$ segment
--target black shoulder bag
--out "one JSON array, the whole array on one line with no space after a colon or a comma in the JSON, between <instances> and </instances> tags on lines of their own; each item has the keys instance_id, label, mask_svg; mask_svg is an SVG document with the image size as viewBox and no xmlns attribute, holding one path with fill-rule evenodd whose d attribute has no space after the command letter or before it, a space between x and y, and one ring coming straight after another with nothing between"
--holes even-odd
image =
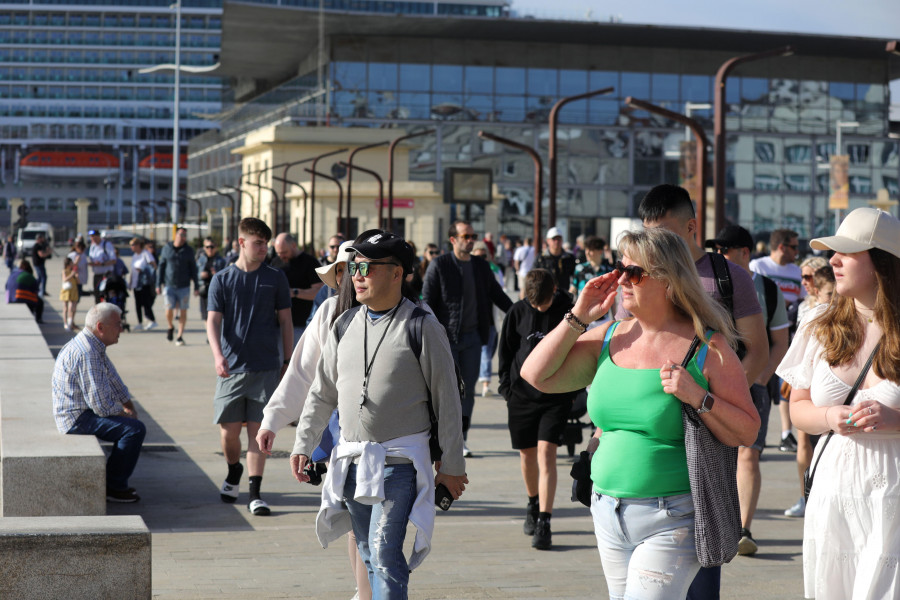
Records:
<instances>
[{"instance_id":1,"label":"black shoulder bag","mask_svg":"<svg viewBox=\"0 0 900 600\"><path fill-rule=\"evenodd\" d=\"M821 446L822 446L818 456L815 462L812 466L807 468L804 474L804 499L808 499L817 467L827 445L835 432L830 431L829 432ZM875 356L880 346L880 340L872 352L851 389L843 405L850 405L860 386L872 364Z\"/></svg>"}]
</instances>

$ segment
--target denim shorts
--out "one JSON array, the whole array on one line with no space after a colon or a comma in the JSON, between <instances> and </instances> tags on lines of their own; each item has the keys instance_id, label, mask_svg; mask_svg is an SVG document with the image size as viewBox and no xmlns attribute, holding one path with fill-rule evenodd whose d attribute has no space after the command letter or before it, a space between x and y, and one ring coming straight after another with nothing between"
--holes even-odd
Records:
<instances>
[{"instance_id":1,"label":"denim shorts","mask_svg":"<svg viewBox=\"0 0 900 600\"><path fill-rule=\"evenodd\" d=\"M619 498L593 493L591 508L603 571L605 575L611 600L669 600L684 599L690 586L700 567L696 552L694 528L694 508L690 493L656 498Z\"/></svg>"},{"instance_id":2,"label":"denim shorts","mask_svg":"<svg viewBox=\"0 0 900 600\"><path fill-rule=\"evenodd\" d=\"M167 286L165 289L165 305L167 310L172 310L176 309L185 310L189 309L190 290L190 286L179 288L175 288Z\"/></svg>"}]
</instances>

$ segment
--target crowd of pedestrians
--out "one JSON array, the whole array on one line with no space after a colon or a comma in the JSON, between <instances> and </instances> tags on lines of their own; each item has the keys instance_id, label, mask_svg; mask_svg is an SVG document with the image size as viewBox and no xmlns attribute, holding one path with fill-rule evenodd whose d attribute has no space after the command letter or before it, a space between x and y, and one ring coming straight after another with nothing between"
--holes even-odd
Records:
<instances>
[{"instance_id":1,"label":"crowd of pedestrians","mask_svg":"<svg viewBox=\"0 0 900 600\"><path fill-rule=\"evenodd\" d=\"M730 224L700 245L693 203L683 188L663 184L648 192L637 210L644 229L621 235L615 248L597 236L579 237L571 248L558 227L548 228L539 253L529 240L477 233L468 221L453 221L445 236L421 250L387 231L369 230L352 241L335 234L321 252L307 253L288 232L275 234L258 218L241 220L236 252L223 253L211 237L195 253L183 228L159 252L137 237L128 282L140 329L154 328L154 297L164 294L168 340L182 346L191 289L198 298L216 373L212 406L226 463L219 498L230 503L242 497L241 431L247 430L248 512L257 517L271 513L261 491L265 462L279 430L296 425L290 472L301 484L324 479L316 530L323 547L346 533L357 598L406 598L410 574L431 550L435 503L457 500L467 488L466 459L477 456L477 442L469 439L477 395L490 396L492 376L507 407L511 447L517 451L524 488L523 530L536 550L552 550L551 521L558 482L556 453L578 397L585 398L594 433L589 442L591 506L600 560L611 598L720 598L721 563L760 551L750 529L765 485L760 471L771 407L778 406L781 433L778 451L796 454L799 499L784 515L805 518L803 577L807 598L897 597L900 520L893 509L900 500L900 371L900 221L878 209L857 209L849 214L834 235L803 244L790 228L772 231L761 254L751 231ZM54 408L61 433L98 435L117 444L108 469L107 498L115 502L135 502L139 495L127 485L144 437L128 393L104 352L117 341L126 312L109 297L109 280L126 273L112 245L91 230L89 246L78 240L64 260L61 288L65 328L76 332L75 310L92 269L95 301L80 332L61 353L54 376ZM691 414L721 445L737 448L731 483L739 503L738 529L721 533L734 552L723 562L699 559L710 531L698 525L697 490L684 428ZM47 273L37 263L53 256L49 246L11 266L7 299L26 303L40 320ZM410 555L403 554L408 521L417 527ZM803 476L809 468L815 473L811 492ZM93 375L76 382L79 370Z\"/></svg>"}]
</instances>

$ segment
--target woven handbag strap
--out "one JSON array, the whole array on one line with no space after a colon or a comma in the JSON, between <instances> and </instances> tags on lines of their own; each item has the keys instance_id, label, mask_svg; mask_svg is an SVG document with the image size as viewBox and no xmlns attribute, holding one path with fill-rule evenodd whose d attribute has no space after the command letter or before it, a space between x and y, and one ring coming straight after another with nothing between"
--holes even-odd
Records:
<instances>
[{"instance_id":1,"label":"woven handbag strap","mask_svg":"<svg viewBox=\"0 0 900 600\"><path fill-rule=\"evenodd\" d=\"M880 340L873 350L852 387L843 405L850 405L872 364L875 356L880 346ZM833 430L828 433L817 458L811 470L809 479L811 488L811 483L814 478L818 464L827 445L834 433Z\"/></svg>"}]
</instances>

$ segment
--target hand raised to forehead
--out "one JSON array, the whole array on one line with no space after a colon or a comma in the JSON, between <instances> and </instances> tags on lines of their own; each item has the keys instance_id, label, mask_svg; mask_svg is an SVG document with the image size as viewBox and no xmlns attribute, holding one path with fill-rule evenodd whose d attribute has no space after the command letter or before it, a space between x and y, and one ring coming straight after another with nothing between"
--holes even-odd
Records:
<instances>
[{"instance_id":1,"label":"hand raised to forehead","mask_svg":"<svg viewBox=\"0 0 900 600\"><path fill-rule=\"evenodd\" d=\"M614 302L618 285L618 272L614 271L591 279L582 290L573 309L573 313L586 323L594 322L608 312Z\"/></svg>"}]
</instances>

